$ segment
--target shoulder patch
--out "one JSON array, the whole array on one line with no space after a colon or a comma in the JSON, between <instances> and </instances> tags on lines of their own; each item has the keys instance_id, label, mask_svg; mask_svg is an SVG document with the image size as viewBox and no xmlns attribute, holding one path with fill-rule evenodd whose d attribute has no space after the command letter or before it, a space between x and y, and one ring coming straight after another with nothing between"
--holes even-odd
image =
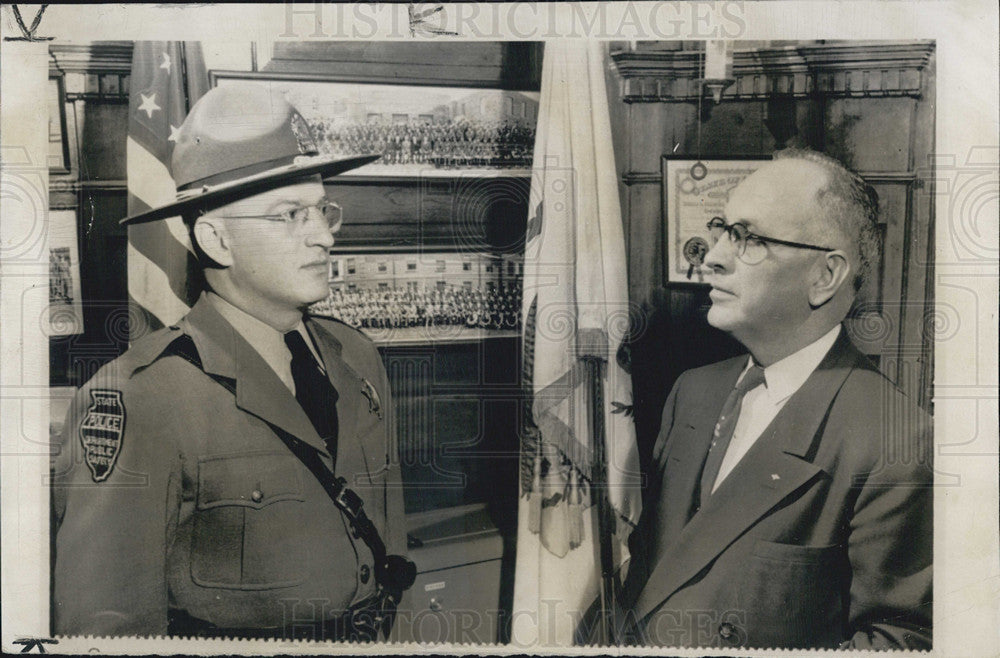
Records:
<instances>
[{"instance_id":1,"label":"shoulder patch","mask_svg":"<svg viewBox=\"0 0 1000 658\"><path fill-rule=\"evenodd\" d=\"M110 389L90 389L91 403L79 427L79 436L84 449L85 459L95 482L101 482L107 479L113 468L120 452L125 426L126 414L121 391Z\"/></svg>"}]
</instances>

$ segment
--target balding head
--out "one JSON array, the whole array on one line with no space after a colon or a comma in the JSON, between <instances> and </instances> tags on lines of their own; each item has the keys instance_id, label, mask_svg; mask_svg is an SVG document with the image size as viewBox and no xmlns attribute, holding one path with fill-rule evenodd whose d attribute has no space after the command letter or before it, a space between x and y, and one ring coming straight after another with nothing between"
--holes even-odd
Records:
<instances>
[{"instance_id":1,"label":"balding head","mask_svg":"<svg viewBox=\"0 0 1000 658\"><path fill-rule=\"evenodd\" d=\"M768 165L778 172L800 171L800 177L809 177L811 182L802 185L803 202L807 202L817 211L807 226L807 230L814 231L813 236L835 247L842 248L851 256L854 273L852 283L855 291L859 290L875 270L880 260L881 241L878 229L878 196L874 189L859 176L831 157L814 151L798 149L787 149L775 153L773 162Z\"/></svg>"}]
</instances>

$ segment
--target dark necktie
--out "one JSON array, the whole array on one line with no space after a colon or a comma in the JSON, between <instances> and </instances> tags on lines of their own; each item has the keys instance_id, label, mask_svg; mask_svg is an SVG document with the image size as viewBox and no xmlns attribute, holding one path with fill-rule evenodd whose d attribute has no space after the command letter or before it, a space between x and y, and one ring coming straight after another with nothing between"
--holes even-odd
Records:
<instances>
[{"instance_id":1,"label":"dark necktie","mask_svg":"<svg viewBox=\"0 0 1000 658\"><path fill-rule=\"evenodd\" d=\"M700 506L704 507L712 493L712 489L719 472L723 459L733 436L739 416L743 399L747 392L765 382L764 369L758 365L753 365L739 381L730 393L725 402L714 432L713 438L700 481Z\"/></svg>"},{"instance_id":2,"label":"dark necktie","mask_svg":"<svg viewBox=\"0 0 1000 658\"><path fill-rule=\"evenodd\" d=\"M319 435L323 439L332 458L336 461L336 452L338 429L338 419L335 405L339 395L327 377L320 369L318 362L306 344L300 332L296 330L284 334L285 343L292 354L291 371L295 387L295 396Z\"/></svg>"}]
</instances>

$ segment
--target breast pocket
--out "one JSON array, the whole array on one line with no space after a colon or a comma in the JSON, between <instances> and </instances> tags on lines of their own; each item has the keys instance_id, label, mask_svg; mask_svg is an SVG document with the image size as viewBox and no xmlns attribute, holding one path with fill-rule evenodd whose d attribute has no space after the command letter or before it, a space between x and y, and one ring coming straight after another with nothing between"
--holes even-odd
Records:
<instances>
[{"instance_id":1,"label":"breast pocket","mask_svg":"<svg viewBox=\"0 0 1000 658\"><path fill-rule=\"evenodd\" d=\"M191 576L196 584L206 587L252 590L296 586L304 581L302 570L302 541L296 541L296 532L304 527L301 466L293 455L277 452L243 453L199 458L196 509L193 523L191 557Z\"/></svg>"},{"instance_id":2,"label":"breast pocket","mask_svg":"<svg viewBox=\"0 0 1000 658\"><path fill-rule=\"evenodd\" d=\"M752 645L793 647L835 645L840 638L848 584L845 576L848 572L846 552L842 545L804 546L757 540L741 580L739 596L740 603L748 618L749 641Z\"/></svg>"}]
</instances>

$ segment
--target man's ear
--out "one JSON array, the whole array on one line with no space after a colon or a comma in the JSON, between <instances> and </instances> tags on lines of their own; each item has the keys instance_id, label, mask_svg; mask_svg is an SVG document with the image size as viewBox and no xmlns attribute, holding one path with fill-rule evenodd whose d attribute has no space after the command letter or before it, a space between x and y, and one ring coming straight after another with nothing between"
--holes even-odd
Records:
<instances>
[{"instance_id":1,"label":"man's ear","mask_svg":"<svg viewBox=\"0 0 1000 658\"><path fill-rule=\"evenodd\" d=\"M230 267L233 263L230 238L223 220L220 218L209 215L202 215L196 220L193 230L193 234L199 249L216 264L223 267Z\"/></svg>"},{"instance_id":2,"label":"man's ear","mask_svg":"<svg viewBox=\"0 0 1000 658\"><path fill-rule=\"evenodd\" d=\"M824 254L824 258L818 261L814 271L813 280L808 292L810 305L814 308L818 308L831 300L844 285L850 285L851 265L845 253L839 249Z\"/></svg>"}]
</instances>

